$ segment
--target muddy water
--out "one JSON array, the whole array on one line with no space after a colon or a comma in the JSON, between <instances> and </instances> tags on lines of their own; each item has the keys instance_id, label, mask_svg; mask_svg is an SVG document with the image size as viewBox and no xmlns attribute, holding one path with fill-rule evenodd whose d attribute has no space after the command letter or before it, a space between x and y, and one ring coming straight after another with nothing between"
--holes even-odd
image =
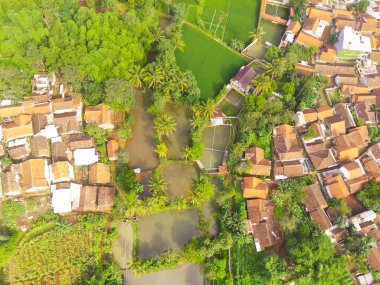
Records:
<instances>
[{"instance_id":1,"label":"muddy water","mask_svg":"<svg viewBox=\"0 0 380 285\"><path fill-rule=\"evenodd\" d=\"M168 184L168 193L167 191L169 197L182 196L184 197L188 195L192 186L193 182L193 178L195 178L197 174L197 168L195 165L181 164L169 164L163 167L163 175L165 179Z\"/></svg>"},{"instance_id":2,"label":"muddy water","mask_svg":"<svg viewBox=\"0 0 380 285\"><path fill-rule=\"evenodd\" d=\"M149 95L139 92L136 97L138 103L135 109L132 110L130 114L134 117L135 121L133 128L133 135L132 139L128 141L125 148L129 155L129 162L128 164L132 169L139 168L143 171L154 169L158 166L158 161L153 139L154 130L152 120L152 116L146 111L149 106Z\"/></svg>"}]
</instances>

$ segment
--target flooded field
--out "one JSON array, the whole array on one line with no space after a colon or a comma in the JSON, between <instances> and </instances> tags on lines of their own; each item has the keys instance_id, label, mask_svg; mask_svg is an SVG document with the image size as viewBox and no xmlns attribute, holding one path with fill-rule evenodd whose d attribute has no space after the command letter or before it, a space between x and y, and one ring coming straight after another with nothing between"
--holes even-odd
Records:
<instances>
[{"instance_id":1,"label":"flooded field","mask_svg":"<svg viewBox=\"0 0 380 285\"><path fill-rule=\"evenodd\" d=\"M152 116L146 111L149 106L149 98L147 94L139 93L136 97L138 103L136 108L132 110L130 115L134 117L135 121L133 128L133 138L128 141L125 148L129 155L129 162L128 164L132 169L137 168L141 168L142 171L150 170L156 168L158 165L158 161L157 156L155 152L155 148L153 138L154 130L152 120Z\"/></svg>"},{"instance_id":2,"label":"flooded field","mask_svg":"<svg viewBox=\"0 0 380 285\"><path fill-rule=\"evenodd\" d=\"M192 181L196 176L198 172L196 165L186 164L169 164L163 167L163 175L165 179L168 184L168 197L182 196L186 196L189 192L192 186Z\"/></svg>"},{"instance_id":3,"label":"flooded field","mask_svg":"<svg viewBox=\"0 0 380 285\"><path fill-rule=\"evenodd\" d=\"M168 103L165 108L164 113L174 119L176 123L176 131L168 137L165 136L163 140L166 144L168 148L167 156L170 158L181 158L183 151L186 146L190 144L191 140L190 136L191 130L190 120L192 117L192 113L191 109L184 106L172 103Z\"/></svg>"},{"instance_id":4,"label":"flooded field","mask_svg":"<svg viewBox=\"0 0 380 285\"><path fill-rule=\"evenodd\" d=\"M157 273L151 273L136 277L131 273L127 275L127 281L131 283L131 285L202 285L204 281L201 269L199 265L191 263L187 263L182 265L177 268L164 270Z\"/></svg>"},{"instance_id":5,"label":"flooded field","mask_svg":"<svg viewBox=\"0 0 380 285\"><path fill-rule=\"evenodd\" d=\"M141 218L138 224L138 236L139 240L138 253L139 257L144 258L159 255L168 250L179 250L194 236L198 234L198 230L199 218L197 210L184 210L180 212L176 211L169 211L158 214L154 216Z\"/></svg>"}]
</instances>

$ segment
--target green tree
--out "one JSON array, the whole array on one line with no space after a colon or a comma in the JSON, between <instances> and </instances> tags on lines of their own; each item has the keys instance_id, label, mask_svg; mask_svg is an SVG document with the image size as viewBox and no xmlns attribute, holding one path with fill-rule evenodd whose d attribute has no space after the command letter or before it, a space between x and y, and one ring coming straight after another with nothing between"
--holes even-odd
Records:
<instances>
[{"instance_id":1,"label":"green tree","mask_svg":"<svg viewBox=\"0 0 380 285\"><path fill-rule=\"evenodd\" d=\"M257 94L264 93L268 93L272 91L274 82L272 80L268 75L262 74L258 74L252 81L252 82L255 88L255 93Z\"/></svg>"},{"instance_id":2,"label":"green tree","mask_svg":"<svg viewBox=\"0 0 380 285\"><path fill-rule=\"evenodd\" d=\"M162 159L166 157L167 155L168 150L167 145L163 142L161 142L156 145L156 151L159 157L160 158Z\"/></svg>"},{"instance_id":3,"label":"green tree","mask_svg":"<svg viewBox=\"0 0 380 285\"><path fill-rule=\"evenodd\" d=\"M8 200L8 201L3 202L1 206L2 219L3 225L8 227L13 228L17 227L16 218L23 216L26 212L26 210L24 206L21 202L12 200Z\"/></svg>"},{"instance_id":4,"label":"green tree","mask_svg":"<svg viewBox=\"0 0 380 285\"><path fill-rule=\"evenodd\" d=\"M361 0L355 4L355 9L361 13L365 13L365 12L369 5L370 4L369 1L365 0Z\"/></svg>"},{"instance_id":5,"label":"green tree","mask_svg":"<svg viewBox=\"0 0 380 285\"><path fill-rule=\"evenodd\" d=\"M367 208L376 212L380 212L380 184L374 180L372 180L362 187L362 188L358 193L357 197L366 207Z\"/></svg>"},{"instance_id":6,"label":"green tree","mask_svg":"<svg viewBox=\"0 0 380 285\"><path fill-rule=\"evenodd\" d=\"M148 185L151 191L154 195L163 195L166 193L167 189L167 183L164 178L158 171L154 171L148 183Z\"/></svg>"},{"instance_id":7,"label":"green tree","mask_svg":"<svg viewBox=\"0 0 380 285\"><path fill-rule=\"evenodd\" d=\"M292 18L292 19L297 21L301 19L303 12L304 9L308 3L308 0L290 0L289 5L291 7L294 9L294 15Z\"/></svg>"},{"instance_id":8,"label":"green tree","mask_svg":"<svg viewBox=\"0 0 380 285\"><path fill-rule=\"evenodd\" d=\"M60 68L60 72L62 75L62 84L67 85L72 88L73 91L79 93L81 92L82 84L85 78L80 69L80 65L67 65Z\"/></svg>"},{"instance_id":9,"label":"green tree","mask_svg":"<svg viewBox=\"0 0 380 285\"><path fill-rule=\"evenodd\" d=\"M239 52L243 51L245 47L244 43L241 41L237 39L232 39L230 45L231 47Z\"/></svg>"},{"instance_id":10,"label":"green tree","mask_svg":"<svg viewBox=\"0 0 380 285\"><path fill-rule=\"evenodd\" d=\"M250 32L250 37L253 42L256 41L259 43L261 42L262 38L262 37L265 33L265 31L264 31L262 26L258 26L253 32Z\"/></svg>"},{"instance_id":11,"label":"green tree","mask_svg":"<svg viewBox=\"0 0 380 285\"><path fill-rule=\"evenodd\" d=\"M214 100L209 98L206 102L203 102L199 108L200 115L204 117L205 118L211 119L214 115L217 109L217 106Z\"/></svg>"},{"instance_id":12,"label":"green tree","mask_svg":"<svg viewBox=\"0 0 380 285\"><path fill-rule=\"evenodd\" d=\"M119 79L115 78L111 78L106 81L105 86L105 103L109 105L113 108L117 110L122 110L128 112L132 108L136 107L136 100L135 98L136 92L129 82Z\"/></svg>"},{"instance_id":13,"label":"green tree","mask_svg":"<svg viewBox=\"0 0 380 285\"><path fill-rule=\"evenodd\" d=\"M25 95L31 91L31 76L25 70L11 66L0 66L0 100L6 99L10 99L18 101L22 100Z\"/></svg>"},{"instance_id":14,"label":"green tree","mask_svg":"<svg viewBox=\"0 0 380 285\"><path fill-rule=\"evenodd\" d=\"M214 258L209 261L205 263L205 277L212 280L223 279L227 276L226 268L227 260L223 259Z\"/></svg>"},{"instance_id":15,"label":"green tree","mask_svg":"<svg viewBox=\"0 0 380 285\"><path fill-rule=\"evenodd\" d=\"M173 118L169 117L169 116L165 114L155 119L154 120L154 125L156 130L159 135L160 136L164 135L168 136L172 134L176 129L176 123Z\"/></svg>"},{"instance_id":16,"label":"green tree","mask_svg":"<svg viewBox=\"0 0 380 285\"><path fill-rule=\"evenodd\" d=\"M135 122L134 119L134 117L130 116L129 116L125 122L124 121L120 128L116 130L116 133L119 138L123 140L127 140L131 138L133 134L132 128Z\"/></svg>"},{"instance_id":17,"label":"green tree","mask_svg":"<svg viewBox=\"0 0 380 285\"><path fill-rule=\"evenodd\" d=\"M127 78L131 84L138 88L142 87L143 84L145 79L147 76L147 74L144 68L143 68L139 65L133 65L128 72L127 77Z\"/></svg>"},{"instance_id":18,"label":"green tree","mask_svg":"<svg viewBox=\"0 0 380 285\"><path fill-rule=\"evenodd\" d=\"M317 133L316 129L312 128L309 128L306 132L304 136L304 139L307 140L314 138L317 134Z\"/></svg>"}]
</instances>

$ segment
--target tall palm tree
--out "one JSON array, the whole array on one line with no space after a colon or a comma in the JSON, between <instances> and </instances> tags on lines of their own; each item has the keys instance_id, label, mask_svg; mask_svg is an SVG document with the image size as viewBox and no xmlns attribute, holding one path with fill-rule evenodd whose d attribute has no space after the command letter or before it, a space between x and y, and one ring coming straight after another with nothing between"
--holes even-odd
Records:
<instances>
[{"instance_id":1,"label":"tall palm tree","mask_svg":"<svg viewBox=\"0 0 380 285\"><path fill-rule=\"evenodd\" d=\"M169 117L169 116L165 114L159 117L154 120L154 125L156 130L160 136L163 135L169 136L171 134L176 130L176 123L173 118Z\"/></svg>"},{"instance_id":2,"label":"tall palm tree","mask_svg":"<svg viewBox=\"0 0 380 285\"><path fill-rule=\"evenodd\" d=\"M154 41L156 42L160 42L161 40L165 38L165 34L163 30L160 28L158 28L155 33L154 36Z\"/></svg>"},{"instance_id":3,"label":"tall palm tree","mask_svg":"<svg viewBox=\"0 0 380 285\"><path fill-rule=\"evenodd\" d=\"M155 68L148 72L145 78L145 82L146 81L149 88L155 87L159 84L163 82L164 78L161 68Z\"/></svg>"},{"instance_id":4,"label":"tall palm tree","mask_svg":"<svg viewBox=\"0 0 380 285\"><path fill-rule=\"evenodd\" d=\"M165 143L161 142L162 143L157 144L156 149L156 151L159 157L161 158L165 158L167 154L168 149Z\"/></svg>"},{"instance_id":5,"label":"tall palm tree","mask_svg":"<svg viewBox=\"0 0 380 285\"><path fill-rule=\"evenodd\" d=\"M189 82L189 81L184 73L181 73L176 76L176 83L182 93L184 91L188 88Z\"/></svg>"},{"instance_id":6,"label":"tall palm tree","mask_svg":"<svg viewBox=\"0 0 380 285\"><path fill-rule=\"evenodd\" d=\"M281 75L285 70L285 61L281 59L277 59L279 60L275 60L271 63L268 63L265 74L270 76L272 79L277 77Z\"/></svg>"},{"instance_id":7,"label":"tall palm tree","mask_svg":"<svg viewBox=\"0 0 380 285\"><path fill-rule=\"evenodd\" d=\"M148 185L153 194L157 195L162 194L164 194L167 190L167 183L162 175L160 175L160 173L156 171L154 171L148 183Z\"/></svg>"},{"instance_id":8,"label":"tall palm tree","mask_svg":"<svg viewBox=\"0 0 380 285\"><path fill-rule=\"evenodd\" d=\"M129 71L128 74L128 81L133 85L139 88L142 86L147 75L147 74L144 68L143 68L139 65L133 65Z\"/></svg>"},{"instance_id":9,"label":"tall palm tree","mask_svg":"<svg viewBox=\"0 0 380 285\"><path fill-rule=\"evenodd\" d=\"M255 93L258 94L262 93L263 92L267 92L271 90L272 86L272 81L270 77L268 75L264 74L259 74L259 75L255 77L252 81L253 84L255 88Z\"/></svg>"},{"instance_id":10,"label":"tall palm tree","mask_svg":"<svg viewBox=\"0 0 380 285\"><path fill-rule=\"evenodd\" d=\"M234 49L240 52L243 50L244 50L245 46L243 42L242 42L237 39L232 39L231 42L230 46Z\"/></svg>"},{"instance_id":11,"label":"tall palm tree","mask_svg":"<svg viewBox=\"0 0 380 285\"><path fill-rule=\"evenodd\" d=\"M200 107L200 114L204 117L210 119L212 118L216 111L217 107L217 106L214 100L209 98L205 103L204 101Z\"/></svg>"},{"instance_id":12,"label":"tall palm tree","mask_svg":"<svg viewBox=\"0 0 380 285\"><path fill-rule=\"evenodd\" d=\"M252 41L258 41L256 42L260 43L262 39L262 37L265 33L262 27L263 26L258 26L256 30L255 28L253 32L250 32L250 37Z\"/></svg>"},{"instance_id":13,"label":"tall palm tree","mask_svg":"<svg viewBox=\"0 0 380 285\"><path fill-rule=\"evenodd\" d=\"M183 52L185 48L185 43L183 39L182 33L183 32L179 29L172 34L172 38L171 38L174 49L177 49Z\"/></svg>"},{"instance_id":14,"label":"tall palm tree","mask_svg":"<svg viewBox=\"0 0 380 285\"><path fill-rule=\"evenodd\" d=\"M193 156L193 150L190 146L186 146L184 149L184 151L182 155L182 158L186 160L186 161Z\"/></svg>"}]
</instances>

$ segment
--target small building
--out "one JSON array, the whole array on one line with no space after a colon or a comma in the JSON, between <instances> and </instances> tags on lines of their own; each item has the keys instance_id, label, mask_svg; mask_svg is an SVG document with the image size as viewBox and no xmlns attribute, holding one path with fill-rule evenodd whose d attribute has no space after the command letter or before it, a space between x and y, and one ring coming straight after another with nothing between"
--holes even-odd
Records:
<instances>
[{"instance_id":1,"label":"small building","mask_svg":"<svg viewBox=\"0 0 380 285\"><path fill-rule=\"evenodd\" d=\"M309 213L314 211L318 209L319 208L324 209L328 207L328 205L322 193L318 184L314 182L314 184L308 186L304 188L305 196L302 201L305 206L306 209Z\"/></svg>"},{"instance_id":2,"label":"small building","mask_svg":"<svg viewBox=\"0 0 380 285\"><path fill-rule=\"evenodd\" d=\"M102 212L111 210L113 206L115 197L115 189L112 187L105 187L103 186L98 188L97 206L97 210Z\"/></svg>"},{"instance_id":3,"label":"small building","mask_svg":"<svg viewBox=\"0 0 380 285\"><path fill-rule=\"evenodd\" d=\"M89 166L89 183L92 184L109 184L111 181L111 174L110 165L103 163L99 163L99 162Z\"/></svg>"},{"instance_id":4,"label":"small building","mask_svg":"<svg viewBox=\"0 0 380 285\"><path fill-rule=\"evenodd\" d=\"M50 186L49 168L46 159L29 159L21 164L21 175L22 187L23 191L27 193L43 191L48 190Z\"/></svg>"},{"instance_id":5,"label":"small building","mask_svg":"<svg viewBox=\"0 0 380 285\"><path fill-rule=\"evenodd\" d=\"M341 118L342 117L336 114L330 117L325 118L325 124L329 129L331 132L333 136L338 136L346 133L346 127L345 120Z\"/></svg>"},{"instance_id":6,"label":"small building","mask_svg":"<svg viewBox=\"0 0 380 285\"><path fill-rule=\"evenodd\" d=\"M77 166L81 166L94 164L94 163L98 162L99 158L99 156L96 152L95 148L88 148L86 149L77 149L73 151L74 164Z\"/></svg>"},{"instance_id":7,"label":"small building","mask_svg":"<svg viewBox=\"0 0 380 285\"><path fill-rule=\"evenodd\" d=\"M57 126L59 135L65 135L70 134L81 133L82 131L82 125L78 118L77 112L69 112L67 113L62 113L54 114L54 124Z\"/></svg>"},{"instance_id":8,"label":"small building","mask_svg":"<svg viewBox=\"0 0 380 285\"><path fill-rule=\"evenodd\" d=\"M338 41L335 44L335 48L337 49L338 57L343 60L353 60L357 58L363 54L368 54L372 51L370 37L364 36L358 31L354 31L352 27L347 26L343 28L338 37Z\"/></svg>"},{"instance_id":9,"label":"small building","mask_svg":"<svg viewBox=\"0 0 380 285\"><path fill-rule=\"evenodd\" d=\"M30 153L30 146L28 140L24 139L25 142L20 144L16 144L8 147L8 154L10 158L14 160L19 160L28 157Z\"/></svg>"},{"instance_id":10,"label":"small building","mask_svg":"<svg viewBox=\"0 0 380 285\"><path fill-rule=\"evenodd\" d=\"M34 158L46 158L50 157L50 150L48 141L46 137L42 136L33 136L31 140L31 153Z\"/></svg>"},{"instance_id":11,"label":"small building","mask_svg":"<svg viewBox=\"0 0 380 285\"><path fill-rule=\"evenodd\" d=\"M251 175L264 176L270 176L271 170L271 161L267 159L264 158L264 150L256 146L251 146L244 151L244 159L245 161L249 161L251 164L251 168L248 173Z\"/></svg>"},{"instance_id":12,"label":"small building","mask_svg":"<svg viewBox=\"0 0 380 285\"><path fill-rule=\"evenodd\" d=\"M33 130L31 120L31 116L27 115L21 115L17 117L12 121L8 122L4 122L1 129L0 130L2 130L2 135L0 135L0 137L2 136L6 142L17 139L22 138L33 136Z\"/></svg>"},{"instance_id":13,"label":"small building","mask_svg":"<svg viewBox=\"0 0 380 285\"><path fill-rule=\"evenodd\" d=\"M95 186L82 186L80 190L80 196L78 208L74 209L73 207L73 210L80 211L96 211L97 209L97 187Z\"/></svg>"},{"instance_id":14,"label":"small building","mask_svg":"<svg viewBox=\"0 0 380 285\"><path fill-rule=\"evenodd\" d=\"M56 183L67 182L74 180L74 171L73 167L69 162L65 161L59 161L54 163L49 166L50 172L50 178L52 183Z\"/></svg>"},{"instance_id":15,"label":"small building","mask_svg":"<svg viewBox=\"0 0 380 285\"><path fill-rule=\"evenodd\" d=\"M231 85L233 86L240 91L246 94L250 92L252 88L252 81L255 76L256 76L256 72L251 67L247 66L242 66L238 73L230 80Z\"/></svg>"},{"instance_id":16,"label":"small building","mask_svg":"<svg viewBox=\"0 0 380 285\"><path fill-rule=\"evenodd\" d=\"M332 226L331 222L323 209L319 208L317 208L317 209L310 213L310 216L313 221L323 230L327 230Z\"/></svg>"},{"instance_id":17,"label":"small building","mask_svg":"<svg viewBox=\"0 0 380 285\"><path fill-rule=\"evenodd\" d=\"M93 123L104 129L113 129L114 127L114 110L109 107L108 105L104 104L100 104L96 106L89 106L85 107L84 114L84 119L86 123Z\"/></svg>"},{"instance_id":18,"label":"small building","mask_svg":"<svg viewBox=\"0 0 380 285\"><path fill-rule=\"evenodd\" d=\"M325 188L327 193L330 198L344 198L350 195L349 189L344 181L342 174L338 174L334 176L330 175L329 175L324 178L324 182Z\"/></svg>"},{"instance_id":19,"label":"small building","mask_svg":"<svg viewBox=\"0 0 380 285\"><path fill-rule=\"evenodd\" d=\"M60 183L51 186L52 196L52 206L55 213L63 214L71 212L73 209L77 209L79 206L80 192L82 185L73 183Z\"/></svg>"},{"instance_id":20,"label":"small building","mask_svg":"<svg viewBox=\"0 0 380 285\"><path fill-rule=\"evenodd\" d=\"M118 160L118 156L119 146L118 142L115 140L111 140L107 142L107 155L109 160L112 161Z\"/></svg>"},{"instance_id":21,"label":"small building","mask_svg":"<svg viewBox=\"0 0 380 285\"><path fill-rule=\"evenodd\" d=\"M75 151L73 150L80 149L93 148L94 146L94 140L92 137L83 135L84 134L73 134L68 136L68 147L70 151Z\"/></svg>"},{"instance_id":22,"label":"small building","mask_svg":"<svg viewBox=\"0 0 380 285\"><path fill-rule=\"evenodd\" d=\"M269 183L255 177L244 177L243 186L243 197L247 199L259 198L262 199L267 199L269 192Z\"/></svg>"},{"instance_id":23,"label":"small building","mask_svg":"<svg viewBox=\"0 0 380 285\"><path fill-rule=\"evenodd\" d=\"M54 163L60 161L66 161L70 160L68 158L67 149L65 145L62 141L60 137L58 137L54 140L52 140L51 144L52 162Z\"/></svg>"},{"instance_id":24,"label":"small building","mask_svg":"<svg viewBox=\"0 0 380 285\"><path fill-rule=\"evenodd\" d=\"M14 196L18 195L22 193L21 180L21 169L20 164L12 164L7 172L3 172L2 175L1 179L2 185L2 191L4 196Z\"/></svg>"}]
</instances>

